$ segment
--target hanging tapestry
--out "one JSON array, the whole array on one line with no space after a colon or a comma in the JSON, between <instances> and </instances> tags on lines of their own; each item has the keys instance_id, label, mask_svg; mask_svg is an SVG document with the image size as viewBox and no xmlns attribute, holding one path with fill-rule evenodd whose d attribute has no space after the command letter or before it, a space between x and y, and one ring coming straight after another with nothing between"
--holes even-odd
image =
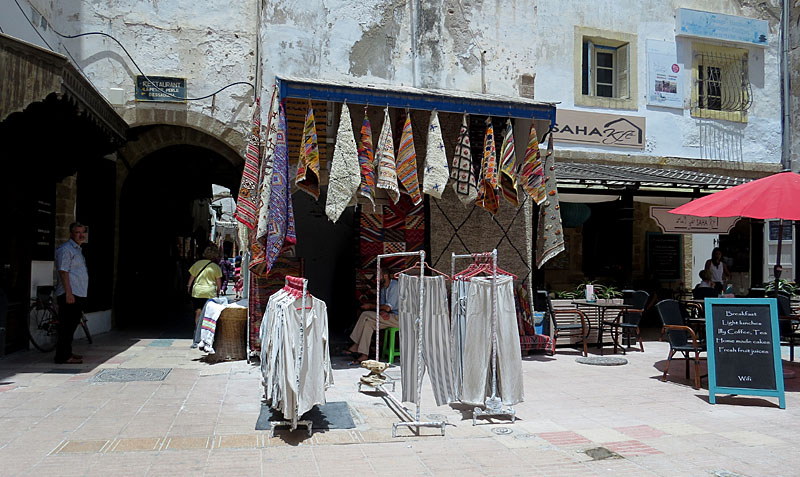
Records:
<instances>
[{"instance_id":1,"label":"hanging tapestry","mask_svg":"<svg viewBox=\"0 0 800 477\"><path fill-rule=\"evenodd\" d=\"M397 171L398 179L412 199L412 201L415 205L421 203L422 197L419 187L416 156L413 139L413 132L410 117L410 113L407 111L404 125L397 154Z\"/></svg>"},{"instance_id":2,"label":"hanging tapestry","mask_svg":"<svg viewBox=\"0 0 800 477\"><path fill-rule=\"evenodd\" d=\"M275 146L277 140L278 120L280 101L276 85L274 87L270 109L268 115L266 139L263 150L262 166L259 195L258 210L257 237L267 237L269 224L268 218L269 200L271 192L272 171L274 159Z\"/></svg>"},{"instance_id":3,"label":"hanging tapestry","mask_svg":"<svg viewBox=\"0 0 800 477\"><path fill-rule=\"evenodd\" d=\"M492 214L496 213L499 207L499 202L497 172L497 161L496 148L494 138L494 129L491 121L491 117L486 118L486 131L483 150L483 157L481 165L481 176L479 180L478 196L476 204L488 211Z\"/></svg>"},{"instance_id":4,"label":"hanging tapestry","mask_svg":"<svg viewBox=\"0 0 800 477\"><path fill-rule=\"evenodd\" d=\"M448 165L437 112L435 109L431 114L428 130L428 132L423 180L423 193L427 194L440 199L445 188L449 177Z\"/></svg>"},{"instance_id":5,"label":"hanging tapestry","mask_svg":"<svg viewBox=\"0 0 800 477\"><path fill-rule=\"evenodd\" d=\"M529 134L529 138L524 160L520 170L520 174L524 191L539 205L544 201L545 195L543 178L544 178L543 168L540 155L538 136L532 121Z\"/></svg>"},{"instance_id":6,"label":"hanging tapestry","mask_svg":"<svg viewBox=\"0 0 800 477\"><path fill-rule=\"evenodd\" d=\"M339 128L331 165L326 204L326 214L331 221L336 222L355 195L360 183L360 170L358 152L348 106L343 102L340 117Z\"/></svg>"},{"instance_id":7,"label":"hanging tapestry","mask_svg":"<svg viewBox=\"0 0 800 477\"><path fill-rule=\"evenodd\" d=\"M466 205L470 205L474 203L477 197L477 190L476 181L473 168L469 134L469 127L466 113L462 120L462 124L454 152L450 173L450 177L454 180L453 188L460 201Z\"/></svg>"},{"instance_id":8,"label":"hanging tapestry","mask_svg":"<svg viewBox=\"0 0 800 477\"><path fill-rule=\"evenodd\" d=\"M384 111L384 120L378 142L376 153L375 161L378 165L378 180L377 187L386 190L393 203L397 203L400 194L398 184L393 140L388 106Z\"/></svg>"},{"instance_id":9,"label":"hanging tapestry","mask_svg":"<svg viewBox=\"0 0 800 477\"><path fill-rule=\"evenodd\" d=\"M500 186L504 197L515 207L519 207L519 202L517 185L516 159L514 146L513 127L510 118L507 122L507 126L501 150L500 171Z\"/></svg>"},{"instance_id":10,"label":"hanging tapestry","mask_svg":"<svg viewBox=\"0 0 800 477\"><path fill-rule=\"evenodd\" d=\"M375 165L372 138L371 125L367 113L367 109L365 106L364 117L360 133L360 138L358 150L358 154L361 176L359 195L368 199L372 205L374 211L375 206L374 200L375 192Z\"/></svg>"},{"instance_id":11,"label":"hanging tapestry","mask_svg":"<svg viewBox=\"0 0 800 477\"><path fill-rule=\"evenodd\" d=\"M309 107L304 126L296 179L296 186L309 194L317 201L320 192L319 175L320 161L319 156L318 143L313 109L309 102Z\"/></svg>"},{"instance_id":12,"label":"hanging tapestry","mask_svg":"<svg viewBox=\"0 0 800 477\"><path fill-rule=\"evenodd\" d=\"M565 246L557 186L553 149L553 135L551 131L548 140L548 144L544 162L544 184L546 191L546 196L540 207L536 257L537 267L540 268L549 260L565 250Z\"/></svg>"},{"instance_id":13,"label":"hanging tapestry","mask_svg":"<svg viewBox=\"0 0 800 477\"><path fill-rule=\"evenodd\" d=\"M260 141L261 143L260 99L256 97L251 122L251 129L247 139L246 157L236 208L234 215L236 219L252 230L256 225L258 201L258 190L261 167Z\"/></svg>"}]
</instances>

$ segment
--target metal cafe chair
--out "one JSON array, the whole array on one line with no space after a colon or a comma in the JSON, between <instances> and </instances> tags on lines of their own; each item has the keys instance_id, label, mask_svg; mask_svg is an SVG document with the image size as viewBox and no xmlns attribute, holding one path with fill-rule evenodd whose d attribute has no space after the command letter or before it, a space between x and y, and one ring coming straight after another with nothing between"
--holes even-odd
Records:
<instances>
[{"instance_id":1,"label":"metal cafe chair","mask_svg":"<svg viewBox=\"0 0 800 477\"><path fill-rule=\"evenodd\" d=\"M619 342L619 336L622 332L623 338L627 338L627 349L630 349L631 334L635 333L641 351L645 352L641 338L639 325L643 315L645 307L649 299L649 293L639 290L631 293L624 299L624 303L633 307L620 310L614 320L604 320L603 325L608 326L611 333L615 354L618 344L622 350L624 354L626 350Z\"/></svg>"},{"instance_id":2,"label":"metal cafe chair","mask_svg":"<svg viewBox=\"0 0 800 477\"><path fill-rule=\"evenodd\" d=\"M695 376L694 381L696 389L700 389L700 353L706 352L706 343L698 339L694 330L686 324L678 302L672 299L665 299L655 305L660 317L670 345L669 353L666 366L662 377L662 381L666 380L670 364L676 352L683 354L686 365L686 378L690 379L690 359L694 359ZM690 353L694 353L694 358L690 358Z\"/></svg>"},{"instance_id":3,"label":"metal cafe chair","mask_svg":"<svg viewBox=\"0 0 800 477\"><path fill-rule=\"evenodd\" d=\"M794 313L791 307L791 299L784 295L778 294L778 301L779 327L780 340L788 344L790 355L790 361L794 361L794 347L800 339L800 316Z\"/></svg>"},{"instance_id":4,"label":"metal cafe chair","mask_svg":"<svg viewBox=\"0 0 800 477\"><path fill-rule=\"evenodd\" d=\"M583 356L587 356L587 340L589 333L589 325L584 313L575 308L564 309L558 308L554 308L546 290L537 290L534 302L534 308L538 311L544 311L549 318L552 326L554 340L553 351L555 355L556 344L559 337L575 337L579 338L583 348Z\"/></svg>"}]
</instances>

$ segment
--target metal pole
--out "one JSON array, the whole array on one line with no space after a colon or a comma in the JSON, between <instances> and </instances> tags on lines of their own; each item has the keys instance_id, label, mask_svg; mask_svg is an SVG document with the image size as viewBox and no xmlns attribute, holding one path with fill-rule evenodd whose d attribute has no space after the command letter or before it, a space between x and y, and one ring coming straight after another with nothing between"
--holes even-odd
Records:
<instances>
[{"instance_id":1,"label":"metal pole","mask_svg":"<svg viewBox=\"0 0 800 477\"><path fill-rule=\"evenodd\" d=\"M375 360L380 362L380 298L381 276L381 256L379 255L377 259L376 293L376 322L375 329L376 355Z\"/></svg>"},{"instance_id":2,"label":"metal pole","mask_svg":"<svg viewBox=\"0 0 800 477\"><path fill-rule=\"evenodd\" d=\"M781 31L781 38L782 46L781 50L782 96L782 153L781 162L783 170L792 170L791 149L791 103L790 80L790 69L789 60L790 48L789 27L790 13L789 0L782 0Z\"/></svg>"},{"instance_id":3,"label":"metal pole","mask_svg":"<svg viewBox=\"0 0 800 477\"><path fill-rule=\"evenodd\" d=\"M497 298L497 251L495 248L492 253L492 311L491 315L492 335L492 399L496 399L497 395L497 371L496 367L497 353L497 310L498 305Z\"/></svg>"},{"instance_id":4,"label":"metal pole","mask_svg":"<svg viewBox=\"0 0 800 477\"><path fill-rule=\"evenodd\" d=\"M774 286L774 295L777 299L779 288L779 282L782 272L781 259L782 249L783 227L783 219L779 219L778 234L777 250L777 254L776 263L774 267L774 275L775 279Z\"/></svg>"}]
</instances>

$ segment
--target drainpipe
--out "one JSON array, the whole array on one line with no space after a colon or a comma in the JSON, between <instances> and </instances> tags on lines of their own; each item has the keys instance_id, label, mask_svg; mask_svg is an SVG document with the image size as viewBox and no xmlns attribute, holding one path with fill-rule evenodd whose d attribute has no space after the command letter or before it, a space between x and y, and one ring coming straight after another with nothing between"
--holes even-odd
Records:
<instances>
[{"instance_id":1,"label":"drainpipe","mask_svg":"<svg viewBox=\"0 0 800 477\"><path fill-rule=\"evenodd\" d=\"M782 149L781 164L783 170L792 170L791 149L791 110L789 55L789 12L790 8L789 4L791 0L782 0L781 29L781 41L782 39L781 54L782 92Z\"/></svg>"}]
</instances>

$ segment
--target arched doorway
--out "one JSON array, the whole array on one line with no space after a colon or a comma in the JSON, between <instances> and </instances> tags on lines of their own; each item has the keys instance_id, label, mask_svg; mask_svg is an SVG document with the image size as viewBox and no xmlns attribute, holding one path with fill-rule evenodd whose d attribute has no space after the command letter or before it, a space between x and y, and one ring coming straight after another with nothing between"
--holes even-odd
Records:
<instances>
[{"instance_id":1,"label":"arched doorway","mask_svg":"<svg viewBox=\"0 0 800 477\"><path fill-rule=\"evenodd\" d=\"M187 270L209 241L209 203L212 198L212 183L234 190L238 189L243 161L235 152L212 137L196 130L171 126L148 126L140 137L152 141L163 136L165 130L173 134L178 130L183 141L163 141L162 147L149 147L150 152L138 158L128 158L130 167L122 184L119 202L119 236L115 312L115 322L118 327L143 327L154 330L190 331L193 324L186 292Z\"/></svg>"}]
</instances>

